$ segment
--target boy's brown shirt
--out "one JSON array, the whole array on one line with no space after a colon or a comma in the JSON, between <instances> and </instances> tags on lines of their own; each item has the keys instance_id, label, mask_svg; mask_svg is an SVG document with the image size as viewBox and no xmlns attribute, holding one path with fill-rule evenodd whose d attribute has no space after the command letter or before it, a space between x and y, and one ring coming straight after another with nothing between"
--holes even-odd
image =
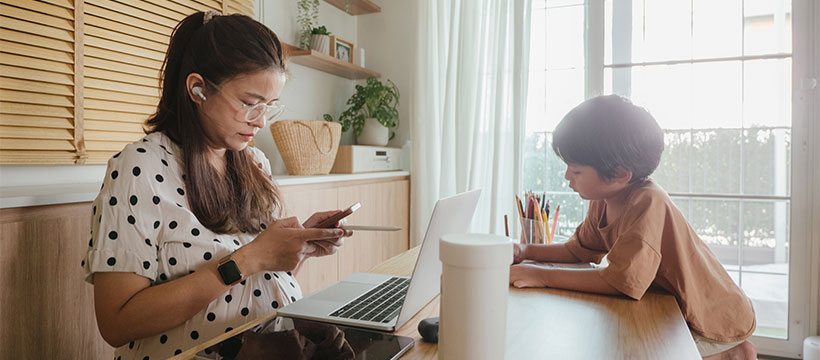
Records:
<instances>
[{"instance_id":1,"label":"boy's brown shirt","mask_svg":"<svg viewBox=\"0 0 820 360\"><path fill-rule=\"evenodd\" d=\"M602 200L591 200L587 217L566 244L568 250L583 261L599 263L606 254L609 265L600 271L600 276L613 287L631 298L639 300L651 285L659 286L674 295L690 328L706 338L721 342L735 342L749 337L756 327L755 315L751 302L734 282L708 247L698 236L664 190L651 180L630 186L626 205L618 218L612 223L601 226L606 210L606 203Z\"/></svg>"}]
</instances>

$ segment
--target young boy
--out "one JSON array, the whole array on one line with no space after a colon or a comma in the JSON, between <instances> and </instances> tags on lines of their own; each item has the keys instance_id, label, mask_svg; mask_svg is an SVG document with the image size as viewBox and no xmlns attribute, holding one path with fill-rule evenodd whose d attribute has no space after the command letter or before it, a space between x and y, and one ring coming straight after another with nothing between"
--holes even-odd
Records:
<instances>
[{"instance_id":1,"label":"young boy","mask_svg":"<svg viewBox=\"0 0 820 360\"><path fill-rule=\"evenodd\" d=\"M565 176L570 187L584 199L590 200L588 215L567 243L540 245L516 245L514 263L510 271L510 283L516 287L550 287L604 294L622 294L639 301L651 285L662 288L674 295L689 326L701 355L705 359L756 359L755 347L746 340L753 332L756 326L754 311L750 301L733 281L714 255L691 227L665 191L648 176L658 167L664 147L663 133L653 117L645 110L616 95L597 97L586 101L569 112L557 126L553 135L553 150L568 166ZM599 262L607 254L608 267L584 270L548 269L518 263L524 260L555 262Z\"/></svg>"}]
</instances>

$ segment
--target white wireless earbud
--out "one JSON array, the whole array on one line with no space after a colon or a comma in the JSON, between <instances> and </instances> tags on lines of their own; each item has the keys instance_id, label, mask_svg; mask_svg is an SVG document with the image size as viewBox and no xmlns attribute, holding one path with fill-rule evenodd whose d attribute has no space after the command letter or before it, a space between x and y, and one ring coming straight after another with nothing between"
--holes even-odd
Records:
<instances>
[{"instance_id":1,"label":"white wireless earbud","mask_svg":"<svg viewBox=\"0 0 820 360\"><path fill-rule=\"evenodd\" d=\"M199 96L204 102L206 99L206 98L202 92L202 88L198 86L194 86L191 90L193 94Z\"/></svg>"}]
</instances>

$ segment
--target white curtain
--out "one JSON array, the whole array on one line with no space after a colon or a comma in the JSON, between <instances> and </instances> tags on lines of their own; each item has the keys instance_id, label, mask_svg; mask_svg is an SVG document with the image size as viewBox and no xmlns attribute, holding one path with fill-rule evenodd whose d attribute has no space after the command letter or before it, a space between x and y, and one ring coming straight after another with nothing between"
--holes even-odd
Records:
<instances>
[{"instance_id":1,"label":"white curtain","mask_svg":"<svg viewBox=\"0 0 820 360\"><path fill-rule=\"evenodd\" d=\"M411 238L414 246L421 241L436 201L440 198L481 187L482 194L473 222L471 232L504 233L504 214L510 215L510 232L517 217L513 196L520 184L521 142L523 137L529 53L530 10L531 0L423 0L419 3L417 57L414 84L414 120L411 126L412 152L411 209Z\"/></svg>"}]
</instances>

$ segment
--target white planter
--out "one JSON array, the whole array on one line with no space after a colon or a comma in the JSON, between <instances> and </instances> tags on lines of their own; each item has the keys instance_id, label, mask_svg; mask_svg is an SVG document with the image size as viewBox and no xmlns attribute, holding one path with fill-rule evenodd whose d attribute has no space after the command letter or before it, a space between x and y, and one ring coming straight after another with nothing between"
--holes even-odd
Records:
<instances>
[{"instance_id":1,"label":"white planter","mask_svg":"<svg viewBox=\"0 0 820 360\"><path fill-rule=\"evenodd\" d=\"M311 35L311 40L310 45L311 49L315 50L322 53L329 55L329 49L330 37L327 35Z\"/></svg>"},{"instance_id":2,"label":"white planter","mask_svg":"<svg viewBox=\"0 0 820 360\"><path fill-rule=\"evenodd\" d=\"M361 145L384 146L388 143L389 137L389 129L385 127L374 118L366 118L364 127L361 135L357 137L357 143Z\"/></svg>"}]
</instances>

